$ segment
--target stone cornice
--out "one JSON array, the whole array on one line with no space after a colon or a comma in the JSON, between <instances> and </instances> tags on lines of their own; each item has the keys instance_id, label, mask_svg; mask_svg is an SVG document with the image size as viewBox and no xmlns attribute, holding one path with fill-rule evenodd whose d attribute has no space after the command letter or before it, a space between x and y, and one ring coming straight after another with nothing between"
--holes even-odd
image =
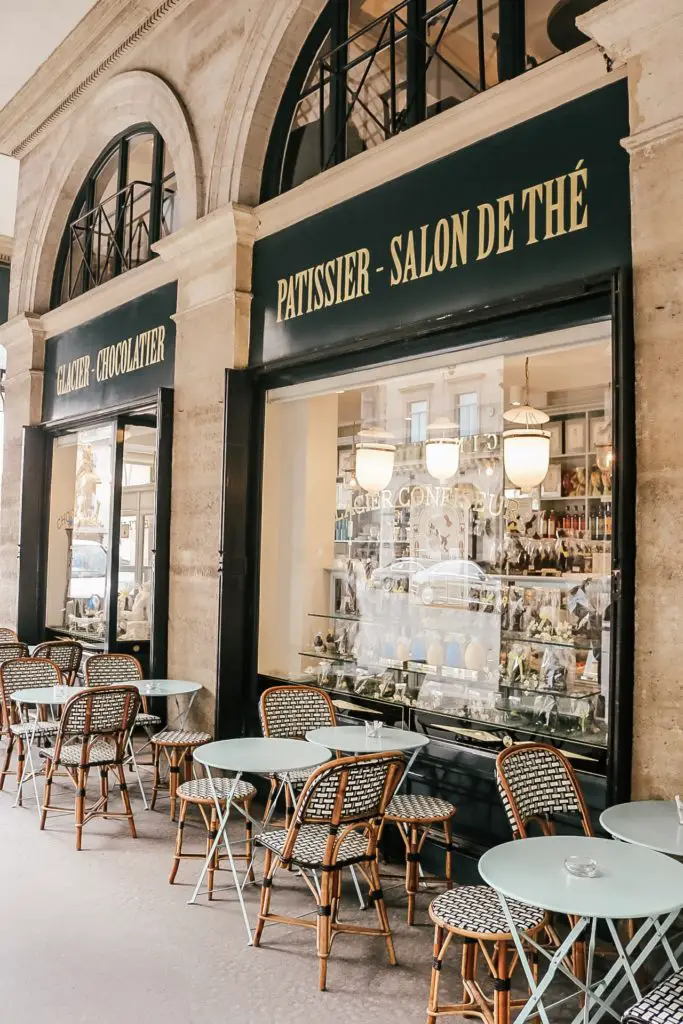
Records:
<instances>
[{"instance_id":1,"label":"stone cornice","mask_svg":"<svg viewBox=\"0 0 683 1024\"><path fill-rule=\"evenodd\" d=\"M683 115L649 128L644 129L622 140L623 147L631 154L647 149L659 143L665 142L683 133Z\"/></svg>"},{"instance_id":2,"label":"stone cornice","mask_svg":"<svg viewBox=\"0 0 683 1024\"><path fill-rule=\"evenodd\" d=\"M679 24L678 31L683 30L683 6L680 0L659 0L655 3L650 0L609 0L577 18L576 22L581 31L593 39L615 60L626 61L634 54L642 52L652 46L653 39L662 34L670 35L677 20Z\"/></svg>"},{"instance_id":3,"label":"stone cornice","mask_svg":"<svg viewBox=\"0 0 683 1024\"><path fill-rule=\"evenodd\" d=\"M166 19L187 7L191 0L99 0L24 86L0 112L0 152L22 157L32 148L47 130L84 98L92 87L116 73L118 63L125 57Z\"/></svg>"},{"instance_id":4,"label":"stone cornice","mask_svg":"<svg viewBox=\"0 0 683 1024\"><path fill-rule=\"evenodd\" d=\"M151 246L164 262L172 264L177 274L186 268L196 267L198 271L218 259L224 258L227 251L236 244L252 244L256 237L257 219L252 209L238 204L231 204L213 211L204 217Z\"/></svg>"}]
</instances>

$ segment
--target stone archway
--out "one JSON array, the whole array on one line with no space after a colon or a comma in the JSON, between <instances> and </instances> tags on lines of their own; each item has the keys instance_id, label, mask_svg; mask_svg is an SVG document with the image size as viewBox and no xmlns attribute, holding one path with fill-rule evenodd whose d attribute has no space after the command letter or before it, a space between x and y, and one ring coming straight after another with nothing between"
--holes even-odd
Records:
<instances>
[{"instance_id":1,"label":"stone archway","mask_svg":"<svg viewBox=\"0 0 683 1024\"><path fill-rule=\"evenodd\" d=\"M10 297L10 316L26 311L43 312L49 308L51 285L57 253L66 222L76 195L92 164L115 136L136 124L148 121L160 132L167 146L176 172L180 220L183 226L195 221L204 212L199 160L185 112L171 88L156 75L141 71L130 71L112 78L90 100L65 127L61 144L52 159L31 222L18 228L15 250L24 253L22 264L17 268Z\"/></svg>"},{"instance_id":2,"label":"stone archway","mask_svg":"<svg viewBox=\"0 0 683 1024\"><path fill-rule=\"evenodd\" d=\"M219 127L208 189L207 204L209 211L234 201L249 206L258 206L262 170L270 133L286 83L301 48L327 0L274 0L265 22L257 20L243 49L243 58L235 73L235 85L227 98L223 117Z\"/></svg>"}]
</instances>

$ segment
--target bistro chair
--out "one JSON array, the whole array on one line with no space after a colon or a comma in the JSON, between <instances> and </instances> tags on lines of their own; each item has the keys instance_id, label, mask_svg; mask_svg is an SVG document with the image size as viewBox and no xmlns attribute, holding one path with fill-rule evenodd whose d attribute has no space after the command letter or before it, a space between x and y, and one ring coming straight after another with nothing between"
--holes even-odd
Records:
<instances>
[{"instance_id":1,"label":"bistro chair","mask_svg":"<svg viewBox=\"0 0 683 1024\"><path fill-rule=\"evenodd\" d=\"M175 853L169 879L170 884L174 883L181 859L205 859L210 852L218 831L218 814L214 797L214 792L223 811L231 794L233 803L242 805L245 818L245 854L233 853L233 859L245 859L249 867L248 880L254 882L252 859L252 824L250 816L250 804L256 793L255 787L246 781L238 781L236 785L233 778L218 777L213 779L214 790L211 787L211 780L207 778L195 779L185 782L179 787L177 793L180 803ZM206 828L206 853L187 853L183 851L183 843L187 814L190 806L196 806L199 810ZM215 871L220 867L220 844L213 856L207 872L207 888L209 901L213 896Z\"/></svg>"},{"instance_id":2,"label":"bistro chair","mask_svg":"<svg viewBox=\"0 0 683 1024\"><path fill-rule=\"evenodd\" d=\"M33 736L41 738L56 736L58 732L58 723L53 721L22 720L19 707L12 699L12 694L18 690L56 686L62 683L61 673L57 665L46 659L36 660L28 656L28 650L25 644L0 645L0 698L2 702L2 717L6 727L7 745L4 762L0 774L0 791L4 786L5 778L9 773L14 744L17 740L17 760L16 773L19 790L19 803L21 803L21 792L25 763L26 743ZM9 648L23 649L23 653L7 659Z\"/></svg>"},{"instance_id":3,"label":"bistro chair","mask_svg":"<svg viewBox=\"0 0 683 1024\"><path fill-rule=\"evenodd\" d=\"M17 641L13 642L0 642L0 668L6 661L29 656L28 646L24 643ZM5 716L4 709L4 705L0 705L1 731L1 736L7 736L9 732L9 724Z\"/></svg>"},{"instance_id":4,"label":"bistro chair","mask_svg":"<svg viewBox=\"0 0 683 1024\"><path fill-rule=\"evenodd\" d=\"M90 656L85 665L85 675L86 685L99 687L114 684L118 685L130 682L137 682L143 680L143 672L139 660L130 655L117 653L104 653ZM138 714L135 725L143 728L151 739L153 729L158 728L162 725L162 719L157 715L150 713L146 697L141 695L142 711Z\"/></svg>"},{"instance_id":5,"label":"bistro chair","mask_svg":"<svg viewBox=\"0 0 683 1024\"><path fill-rule=\"evenodd\" d=\"M452 855L453 851L452 822L457 808L448 801L434 796L402 793L393 797L385 814L385 823L396 824L405 846L406 854L405 887L408 899L407 921L409 925L414 925L415 904L420 882L420 858L425 841L434 827L439 825L443 828L445 848L445 873L444 880L450 889L452 881Z\"/></svg>"},{"instance_id":6,"label":"bistro chair","mask_svg":"<svg viewBox=\"0 0 683 1024\"><path fill-rule=\"evenodd\" d=\"M258 947L266 922L273 922L316 929L320 990L325 990L331 943L338 933L381 936L385 939L390 964L396 965L394 945L380 882L377 860L377 844L382 817L405 768L403 756L394 752L342 758L328 762L316 769L305 783L288 828L264 832L255 840L266 849L259 914L253 942ZM276 869L298 867L317 903L316 921L270 913L271 892ZM367 881L378 918L378 928L338 922L342 868L355 865ZM313 882L308 878L307 871L313 874Z\"/></svg>"},{"instance_id":7,"label":"bistro chair","mask_svg":"<svg viewBox=\"0 0 683 1024\"><path fill-rule=\"evenodd\" d=\"M166 729L152 736L154 775L152 796L150 807L154 810L161 779L160 762L162 751L168 764L168 777L171 820L175 820L179 785L179 776L182 768L186 782L190 782L192 773L192 752L199 746L211 741L211 734L200 731Z\"/></svg>"},{"instance_id":8,"label":"bistro chair","mask_svg":"<svg viewBox=\"0 0 683 1024\"><path fill-rule=\"evenodd\" d=\"M509 947L513 940L497 893L486 885L471 885L449 890L435 899L428 910L435 927L431 980L426 1024L435 1024L439 1015L475 1016L490 1024L509 1024L511 1009L521 1007L527 1002L526 998L511 1000L511 978L518 956L511 956ZM454 937L462 941L461 966L463 1001L457 1004L439 1003L439 987L445 954ZM529 906L514 900L507 900L508 906L520 935L534 936L545 927L546 914L542 909ZM477 979L478 952L492 983L492 994L486 993Z\"/></svg>"},{"instance_id":9,"label":"bistro chair","mask_svg":"<svg viewBox=\"0 0 683 1024\"><path fill-rule=\"evenodd\" d=\"M304 740L308 731L316 728L333 727L337 724L335 709L330 694L316 687L295 684L274 686L264 691L259 702L259 712L263 735L267 737L287 738ZM285 786L286 825L290 824L293 801L291 792L302 787L315 769L303 769L286 773L277 773L271 777L271 787L264 813L264 820L268 820L272 801L281 783L286 778L289 784Z\"/></svg>"},{"instance_id":10,"label":"bistro chair","mask_svg":"<svg viewBox=\"0 0 683 1024\"><path fill-rule=\"evenodd\" d=\"M96 816L128 820L132 838L137 838L135 823L125 780L124 763L128 744L140 706L140 695L135 687L123 685L96 687L73 695L64 707L54 748L41 751L41 755L48 760L44 791L40 828L44 830L48 811L66 812L71 809L50 803L53 778L58 767L64 767L76 788L75 811L76 850L81 850L83 827ZM100 798L87 810L85 804L88 775L91 768L98 768L100 775ZM112 812L109 808L109 772L117 776L124 809L123 813Z\"/></svg>"},{"instance_id":11,"label":"bistro chair","mask_svg":"<svg viewBox=\"0 0 683 1024\"><path fill-rule=\"evenodd\" d=\"M623 1024L683 1024L683 970L671 975L665 980L651 990L634 1005L627 1009L622 1018Z\"/></svg>"},{"instance_id":12,"label":"bistro chair","mask_svg":"<svg viewBox=\"0 0 683 1024\"><path fill-rule=\"evenodd\" d=\"M33 658L46 658L58 666L61 672L63 683L69 686L75 685L80 667L83 654L83 648L81 644L75 641L67 640L52 640L39 644L33 651Z\"/></svg>"},{"instance_id":13,"label":"bistro chair","mask_svg":"<svg viewBox=\"0 0 683 1024\"><path fill-rule=\"evenodd\" d=\"M579 817L585 836L594 836L587 807L577 777L568 759L557 749L547 744L519 743L503 750L496 759L497 784L514 839L528 838L528 825L535 824L545 836L556 834L556 816ZM586 943L578 939L573 950L574 974L585 979L586 963ZM553 927L548 924L547 930L550 940L559 945L559 939Z\"/></svg>"},{"instance_id":14,"label":"bistro chair","mask_svg":"<svg viewBox=\"0 0 683 1024\"><path fill-rule=\"evenodd\" d=\"M19 639L17 633L11 628L4 626L0 626L0 644L8 644L18 642Z\"/></svg>"}]
</instances>

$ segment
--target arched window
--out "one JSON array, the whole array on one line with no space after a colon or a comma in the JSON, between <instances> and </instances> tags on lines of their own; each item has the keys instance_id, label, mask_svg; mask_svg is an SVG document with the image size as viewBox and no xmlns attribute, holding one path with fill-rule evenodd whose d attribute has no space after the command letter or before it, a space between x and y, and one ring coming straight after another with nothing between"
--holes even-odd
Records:
<instances>
[{"instance_id":1,"label":"arched window","mask_svg":"<svg viewBox=\"0 0 683 1024\"><path fill-rule=\"evenodd\" d=\"M429 118L586 41L575 25L575 18L602 0L399 0L329 0L300 52L289 80L271 133L264 169L261 196L262 202L290 189L325 170Z\"/></svg>"},{"instance_id":2,"label":"arched window","mask_svg":"<svg viewBox=\"0 0 683 1024\"><path fill-rule=\"evenodd\" d=\"M128 130L113 141L93 165L74 202L59 250L52 291L52 307L58 306L106 281L146 262L154 255L150 245L177 229L176 179L173 167L161 136L151 125L140 125Z\"/></svg>"}]
</instances>

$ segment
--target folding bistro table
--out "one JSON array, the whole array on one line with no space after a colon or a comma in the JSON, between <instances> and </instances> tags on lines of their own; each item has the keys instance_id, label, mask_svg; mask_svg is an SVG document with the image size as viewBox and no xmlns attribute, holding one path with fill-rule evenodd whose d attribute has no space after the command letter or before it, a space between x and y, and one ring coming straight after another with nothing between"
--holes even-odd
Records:
<instances>
[{"instance_id":1,"label":"folding bistro table","mask_svg":"<svg viewBox=\"0 0 683 1024\"><path fill-rule=\"evenodd\" d=\"M621 1016L613 1007L614 1000L628 983L637 999L642 998L635 974L657 947L662 947L674 971L679 967L666 935L683 905L683 865L662 854L637 846L591 837L547 836L507 842L485 853L478 864L482 879L496 889L529 985L530 997L514 1022L520 1024L537 1014L543 1024L552 1024L547 1010L572 998L575 994L547 1003L548 987L559 971L573 983L578 992L585 993L585 1002L572 1021L595 1024L606 1014L619 1021ZM575 922L558 949L549 949L517 931L507 903L508 898L574 918ZM594 984L592 977L597 921L605 920L618 956L604 977ZM588 941L587 973L585 982L575 976L563 962L576 941L587 933ZM596 863L595 877L578 877L566 868L568 857ZM545 973L535 979L526 957L530 947L549 962ZM633 938L624 946L617 931L618 920L635 920L640 923Z\"/></svg>"},{"instance_id":2,"label":"folding bistro table","mask_svg":"<svg viewBox=\"0 0 683 1024\"><path fill-rule=\"evenodd\" d=\"M240 882L238 877L227 831L230 812L237 785L244 774L269 775L283 773L282 787L287 783L287 773L297 770L315 768L331 758L331 751L321 745L296 740L271 737L242 738L217 741L198 747L193 754L194 762L203 765L209 779L219 821L217 833L210 848L197 884L189 903L195 902L211 861L220 842L224 842L250 945L252 936ZM231 772L233 784L223 810L214 786L212 770ZM267 827L268 819L261 823L252 818L252 822L262 829ZM277 799L271 804L271 814L276 803Z\"/></svg>"}]
</instances>

